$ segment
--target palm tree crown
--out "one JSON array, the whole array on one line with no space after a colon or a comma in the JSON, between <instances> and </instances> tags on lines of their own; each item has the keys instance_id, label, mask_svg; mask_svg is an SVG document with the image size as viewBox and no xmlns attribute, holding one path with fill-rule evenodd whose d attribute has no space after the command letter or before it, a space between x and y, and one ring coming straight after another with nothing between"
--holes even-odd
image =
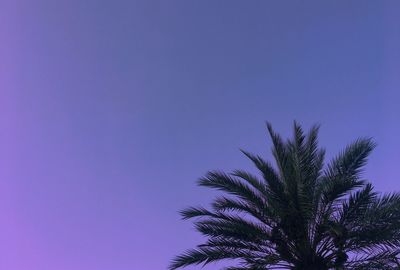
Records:
<instances>
[{"instance_id":1,"label":"palm tree crown","mask_svg":"<svg viewBox=\"0 0 400 270\"><path fill-rule=\"evenodd\" d=\"M318 126L313 126L306 135L300 125L294 122L294 134L292 139L285 141L267 124L268 130L273 144L272 151L275 162L274 166L259 156L242 151L254 164L259 172L259 176L240 170L228 174L217 171L212 171L198 181L199 185L219 190L226 194L215 199L210 210L200 207L191 207L180 212L184 219L194 219L195 228L207 238L206 242L176 257L168 268L172 270L191 265L206 264L231 258L239 266L223 268L227 270L255 270L278 269L309 270L348 269L355 270L400 269L400 193L379 195L373 189L372 185L364 180L361 175L362 169L375 145L370 138L360 138L350 145L328 164L324 165L324 150L318 147Z\"/></svg>"}]
</instances>

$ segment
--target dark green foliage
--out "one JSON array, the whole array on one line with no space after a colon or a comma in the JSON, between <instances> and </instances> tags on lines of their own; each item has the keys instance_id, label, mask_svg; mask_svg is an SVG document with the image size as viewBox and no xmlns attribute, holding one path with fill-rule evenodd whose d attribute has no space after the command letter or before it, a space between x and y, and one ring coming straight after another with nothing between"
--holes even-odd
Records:
<instances>
[{"instance_id":1,"label":"dark green foliage","mask_svg":"<svg viewBox=\"0 0 400 270\"><path fill-rule=\"evenodd\" d=\"M273 143L272 151L275 162L274 166L261 157L242 151L254 164L259 172L258 176L239 170L229 174L216 171L210 172L199 180L199 185L222 191L227 195L218 197L213 201L211 210L191 207L180 212L184 219L194 219L195 228L208 239L205 243L176 257L170 266L171 270L191 265L203 265L226 259L232 259L240 266L224 268L227 270L259 270L274 269L317 270L342 269L357 270L400 269L400 193L380 195L373 191L373 187L362 178L361 173L369 155L376 145L369 138L359 139L350 145L327 165L324 166L324 150L318 147L318 126L314 126L306 135L298 124L294 122L294 134L291 140L285 141L267 124L268 130Z\"/></svg>"}]
</instances>

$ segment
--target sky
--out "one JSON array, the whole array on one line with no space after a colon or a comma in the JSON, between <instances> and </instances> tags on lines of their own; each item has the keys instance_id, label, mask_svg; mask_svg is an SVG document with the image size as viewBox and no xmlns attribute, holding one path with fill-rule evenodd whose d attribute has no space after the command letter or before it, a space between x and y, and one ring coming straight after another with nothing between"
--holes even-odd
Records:
<instances>
[{"instance_id":1,"label":"sky","mask_svg":"<svg viewBox=\"0 0 400 270\"><path fill-rule=\"evenodd\" d=\"M204 241L189 222L180 220L178 211L190 205L207 205L216 194L196 186L195 181L209 170L253 169L238 149L243 148L270 158L270 146L264 123L269 120L284 137L291 135L293 120L297 120L307 128L314 123L321 123L320 142L331 157L358 137L372 136L378 144L363 174L382 192L400 190L399 152L400 148L400 90L400 3L396 1L170 1L36 0L0 0L0 270L165 270L173 256ZM217 264L204 269L217 270Z\"/></svg>"}]
</instances>

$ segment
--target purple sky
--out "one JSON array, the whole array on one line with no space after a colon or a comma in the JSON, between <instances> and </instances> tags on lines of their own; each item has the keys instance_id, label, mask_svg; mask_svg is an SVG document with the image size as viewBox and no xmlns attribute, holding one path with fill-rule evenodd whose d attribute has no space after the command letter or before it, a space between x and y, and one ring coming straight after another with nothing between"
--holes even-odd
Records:
<instances>
[{"instance_id":1,"label":"purple sky","mask_svg":"<svg viewBox=\"0 0 400 270\"><path fill-rule=\"evenodd\" d=\"M270 120L279 132L287 136L295 118L307 127L316 121L322 124L321 143L333 155L357 136L373 136L379 145L368 164L366 175L380 191L400 190L399 152L400 148L400 18L400 2L394 1L192 1L0 0L0 270L164 270L172 257L202 240L190 223L181 221L176 212L186 206L206 204L214 194L195 186L195 180L210 169L252 168L237 149L242 148L270 157L264 121Z\"/></svg>"}]
</instances>

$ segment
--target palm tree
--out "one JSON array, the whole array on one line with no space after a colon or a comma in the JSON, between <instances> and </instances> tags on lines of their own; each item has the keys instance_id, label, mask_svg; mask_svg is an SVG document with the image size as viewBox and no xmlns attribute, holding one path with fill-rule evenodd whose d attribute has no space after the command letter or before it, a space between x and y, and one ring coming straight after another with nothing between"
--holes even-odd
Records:
<instances>
[{"instance_id":1,"label":"palm tree","mask_svg":"<svg viewBox=\"0 0 400 270\"><path fill-rule=\"evenodd\" d=\"M285 141L267 123L268 131L273 143L272 152L275 161L274 165L255 155L242 151L254 164L259 171L260 177L238 169L229 174L217 171L212 171L198 181L198 185L222 191L226 194L215 199L210 210L202 207L190 207L180 212L184 219L194 219L195 228L206 237L207 241L175 258L168 269L173 270L191 265L206 264L231 258L238 266L223 268L227 270L255 270L278 269L308 270L349 269L353 270L400 269L400 193L379 195L373 189L372 185L364 180L361 175L362 169L375 145L371 138L361 138L352 143L326 166L324 164L324 150L318 147L317 139L319 127L314 125L306 135L301 127L295 121L293 138Z\"/></svg>"}]
</instances>

